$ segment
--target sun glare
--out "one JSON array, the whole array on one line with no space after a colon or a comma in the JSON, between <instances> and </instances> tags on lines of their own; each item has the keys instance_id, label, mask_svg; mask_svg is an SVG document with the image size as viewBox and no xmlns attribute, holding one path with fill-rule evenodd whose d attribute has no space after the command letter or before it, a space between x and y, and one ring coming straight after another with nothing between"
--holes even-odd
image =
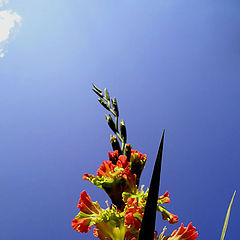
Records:
<instances>
[{"instance_id":1,"label":"sun glare","mask_svg":"<svg viewBox=\"0 0 240 240\"><path fill-rule=\"evenodd\" d=\"M21 19L22 19L20 15L10 9L6 9L0 10L0 58L4 57L6 49L7 44L10 38L16 30L17 29L16 27L21 23ZM0 7L3 8L8 2L8 0L0 0Z\"/></svg>"}]
</instances>

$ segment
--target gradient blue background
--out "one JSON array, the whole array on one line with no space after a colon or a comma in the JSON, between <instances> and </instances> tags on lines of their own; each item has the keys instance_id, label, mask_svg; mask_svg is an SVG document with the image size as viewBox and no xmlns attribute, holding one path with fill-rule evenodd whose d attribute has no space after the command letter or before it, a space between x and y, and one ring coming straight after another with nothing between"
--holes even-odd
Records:
<instances>
[{"instance_id":1,"label":"gradient blue background","mask_svg":"<svg viewBox=\"0 0 240 240\"><path fill-rule=\"evenodd\" d=\"M124 0L120 1L98 0L79 1L61 0L21 1L9 1L8 7L18 12L23 18L22 26L14 40L9 43L8 52L0 62L0 210L0 239L9 240L23 239L28 240L57 240L94 239L91 234L81 234L72 230L71 221L77 213L76 205L81 191L85 189L91 196L93 200L97 200L105 207L106 194L89 183L82 180L82 176L85 172L94 173L103 160L107 160L107 153L112 150L109 141L110 131L105 121L104 110L97 102L96 97L91 91L92 81L100 88L108 88L112 97L116 95L120 109L120 118L125 120L127 126L129 141L135 149L147 154L148 158L141 182L148 187L162 130L166 128L166 134L160 192L170 191L171 202L166 207L179 217L179 224L172 226L158 218L156 229L160 232L165 224L168 228L168 235L183 222L186 226L191 220L199 232L199 239L219 239L228 204L235 188L237 193L233 206L226 239L239 239L240 233L239 223L240 211L239 203L240 163L240 81L240 2L236 0L144 0Z\"/></svg>"}]
</instances>

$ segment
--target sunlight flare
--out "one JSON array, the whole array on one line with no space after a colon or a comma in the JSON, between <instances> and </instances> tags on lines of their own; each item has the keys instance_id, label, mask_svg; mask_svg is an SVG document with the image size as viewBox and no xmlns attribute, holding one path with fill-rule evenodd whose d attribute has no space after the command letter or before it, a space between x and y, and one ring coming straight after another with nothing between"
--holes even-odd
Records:
<instances>
[{"instance_id":1,"label":"sunlight flare","mask_svg":"<svg viewBox=\"0 0 240 240\"><path fill-rule=\"evenodd\" d=\"M6 46L9 40L17 30L17 26L19 26L22 20L21 16L17 13L9 9L5 9L0 11L0 58L4 57L5 53ZM0 0L0 7L2 7L9 2L7 1L9 0Z\"/></svg>"}]
</instances>

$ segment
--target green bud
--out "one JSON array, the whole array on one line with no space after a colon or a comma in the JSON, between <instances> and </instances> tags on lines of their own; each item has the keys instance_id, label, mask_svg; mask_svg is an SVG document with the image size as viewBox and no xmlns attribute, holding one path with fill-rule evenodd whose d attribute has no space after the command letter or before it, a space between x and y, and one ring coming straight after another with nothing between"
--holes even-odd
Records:
<instances>
[{"instance_id":1,"label":"green bud","mask_svg":"<svg viewBox=\"0 0 240 240\"><path fill-rule=\"evenodd\" d=\"M113 150L113 151L118 150L118 151L121 156L121 150L120 145L118 141L116 136L112 136L111 134L110 139L110 140Z\"/></svg>"},{"instance_id":2,"label":"green bud","mask_svg":"<svg viewBox=\"0 0 240 240\"><path fill-rule=\"evenodd\" d=\"M95 90L101 93L103 92L92 83L93 86Z\"/></svg>"},{"instance_id":3,"label":"green bud","mask_svg":"<svg viewBox=\"0 0 240 240\"><path fill-rule=\"evenodd\" d=\"M105 114L106 119L109 126L112 130L115 134L116 132L115 124L110 114L108 115Z\"/></svg>"},{"instance_id":4,"label":"green bud","mask_svg":"<svg viewBox=\"0 0 240 240\"><path fill-rule=\"evenodd\" d=\"M105 88L104 91L105 96L108 101L110 101L110 98L107 88Z\"/></svg>"},{"instance_id":5,"label":"green bud","mask_svg":"<svg viewBox=\"0 0 240 240\"><path fill-rule=\"evenodd\" d=\"M102 93L103 92L98 92L97 90L93 88L92 90L100 97L103 98L104 97Z\"/></svg>"},{"instance_id":6,"label":"green bud","mask_svg":"<svg viewBox=\"0 0 240 240\"><path fill-rule=\"evenodd\" d=\"M124 121L122 121L124 120L120 121L120 134L121 136L124 140L125 143L127 141L127 137L126 128Z\"/></svg>"},{"instance_id":7,"label":"green bud","mask_svg":"<svg viewBox=\"0 0 240 240\"><path fill-rule=\"evenodd\" d=\"M125 147L125 154L127 157L127 161L130 162L131 156L131 152L132 146L130 144L126 144Z\"/></svg>"},{"instance_id":8,"label":"green bud","mask_svg":"<svg viewBox=\"0 0 240 240\"><path fill-rule=\"evenodd\" d=\"M119 112L116 99L115 97L111 100L112 104L113 110L117 116L119 116Z\"/></svg>"},{"instance_id":9,"label":"green bud","mask_svg":"<svg viewBox=\"0 0 240 240\"><path fill-rule=\"evenodd\" d=\"M109 108L107 104L103 99L99 98L98 99L98 100L101 104L103 106L108 110L109 110Z\"/></svg>"}]
</instances>

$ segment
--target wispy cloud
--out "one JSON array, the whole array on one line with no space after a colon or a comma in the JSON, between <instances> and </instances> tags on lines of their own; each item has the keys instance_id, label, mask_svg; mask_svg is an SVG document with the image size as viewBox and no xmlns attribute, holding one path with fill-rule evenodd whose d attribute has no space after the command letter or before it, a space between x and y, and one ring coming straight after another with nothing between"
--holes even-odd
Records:
<instances>
[{"instance_id":1,"label":"wispy cloud","mask_svg":"<svg viewBox=\"0 0 240 240\"><path fill-rule=\"evenodd\" d=\"M4 57L6 49L7 44L9 40L9 39L13 34L14 33L21 22L22 19L20 15L10 9L3 9L5 10L0 10L0 58ZM0 6L1 8L5 6L8 2L8 0L0 0Z\"/></svg>"}]
</instances>

